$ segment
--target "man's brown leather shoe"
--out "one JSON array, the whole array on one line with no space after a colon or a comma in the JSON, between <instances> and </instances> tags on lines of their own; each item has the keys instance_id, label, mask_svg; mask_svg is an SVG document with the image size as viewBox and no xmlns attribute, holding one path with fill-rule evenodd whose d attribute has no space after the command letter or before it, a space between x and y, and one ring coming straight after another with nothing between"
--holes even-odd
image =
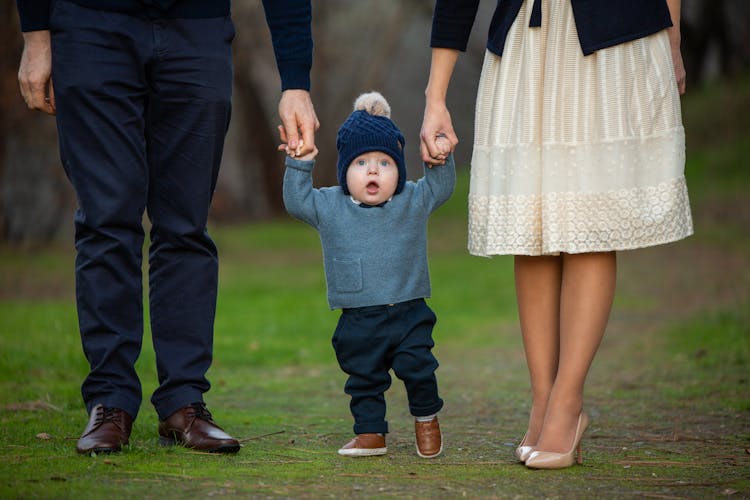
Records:
<instances>
[{"instance_id":1,"label":"man's brown leather shoe","mask_svg":"<svg viewBox=\"0 0 750 500\"><path fill-rule=\"evenodd\" d=\"M423 458L433 458L438 456L442 451L442 437L437 416L431 420L426 422L422 422L415 420L415 424L416 446L418 455Z\"/></svg>"},{"instance_id":2,"label":"man's brown leather shoe","mask_svg":"<svg viewBox=\"0 0 750 500\"><path fill-rule=\"evenodd\" d=\"M160 436L159 442L163 446L180 445L200 451L220 453L236 453L240 448L240 443L225 432L212 420L211 414L207 409L204 403L198 402L182 408L171 415L164 421L160 422L158 431Z\"/></svg>"},{"instance_id":3,"label":"man's brown leather shoe","mask_svg":"<svg viewBox=\"0 0 750 500\"><path fill-rule=\"evenodd\" d=\"M121 409L96 405L91 412L89 421L83 433L77 443L77 451L82 454L119 452L123 446L128 444L132 426L132 418L126 412Z\"/></svg>"},{"instance_id":4,"label":"man's brown leather shoe","mask_svg":"<svg viewBox=\"0 0 750 500\"><path fill-rule=\"evenodd\" d=\"M387 453L387 449L384 435L376 433L365 433L357 435L337 451L340 455L357 457L383 455Z\"/></svg>"}]
</instances>

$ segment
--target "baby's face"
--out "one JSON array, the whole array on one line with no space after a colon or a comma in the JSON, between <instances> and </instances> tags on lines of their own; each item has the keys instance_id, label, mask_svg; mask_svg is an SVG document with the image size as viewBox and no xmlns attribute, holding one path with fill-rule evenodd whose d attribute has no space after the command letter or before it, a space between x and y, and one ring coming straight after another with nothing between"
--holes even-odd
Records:
<instances>
[{"instance_id":1,"label":"baby's face","mask_svg":"<svg viewBox=\"0 0 750 500\"><path fill-rule=\"evenodd\" d=\"M387 201L394 195L398 182L398 168L392 157L384 152L374 151L359 155L351 162L347 170L346 179L348 189L352 197L359 202L371 205L376 205Z\"/></svg>"}]
</instances>

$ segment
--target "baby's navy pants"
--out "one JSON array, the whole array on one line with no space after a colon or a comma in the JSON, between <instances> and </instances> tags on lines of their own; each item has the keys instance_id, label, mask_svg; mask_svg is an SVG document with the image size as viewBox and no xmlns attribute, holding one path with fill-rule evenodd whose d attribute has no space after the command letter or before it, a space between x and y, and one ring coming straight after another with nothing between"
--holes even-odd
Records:
<instances>
[{"instance_id":1,"label":"baby's navy pants","mask_svg":"<svg viewBox=\"0 0 750 500\"><path fill-rule=\"evenodd\" d=\"M431 351L433 345L432 332L437 317L422 298L392 305L372 306L343 310L332 340L338 361L343 371L349 375L344 391L351 396L350 408L355 421L354 430L355 434L370 433L388 433L384 392L391 386L390 368L404 383L407 391L410 413L415 416L428 416L437 412L443 407L443 400L439 397L435 372L439 364Z\"/></svg>"}]
</instances>

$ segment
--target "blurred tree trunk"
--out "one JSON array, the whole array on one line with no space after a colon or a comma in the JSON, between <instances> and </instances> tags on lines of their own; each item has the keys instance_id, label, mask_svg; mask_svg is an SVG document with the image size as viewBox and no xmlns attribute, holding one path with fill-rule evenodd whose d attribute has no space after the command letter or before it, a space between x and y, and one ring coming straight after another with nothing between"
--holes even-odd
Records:
<instances>
[{"instance_id":1,"label":"blurred tree trunk","mask_svg":"<svg viewBox=\"0 0 750 500\"><path fill-rule=\"evenodd\" d=\"M419 137L430 58L429 41L433 0L353 2L346 0L313 1L313 34L315 46L311 94L321 125L315 141L320 151L314 174L315 185L331 185L337 183L335 138L339 126L352 111L352 103L359 93L379 89L391 104L393 118L407 138L406 157L411 179L421 175ZM235 72L232 121L226 140L224 155L211 213L213 220L246 220L274 216L283 210L281 199L284 154L276 152L280 84L261 0L235 0L232 6L237 35L233 43ZM22 46L14 0L0 0L0 86L0 240L19 242L44 241L71 230L75 198L59 162L54 118L27 110L18 92L17 69ZM705 79L747 71L750 64L750 2L746 0L683 0L683 51L691 87ZM471 152L474 104L477 83L485 49L487 30L496 2L481 2L467 54L458 60L447 99L460 144L455 153L458 166L468 165Z\"/></svg>"},{"instance_id":2,"label":"blurred tree trunk","mask_svg":"<svg viewBox=\"0 0 750 500\"><path fill-rule=\"evenodd\" d=\"M413 128L413 117L410 112L422 106L424 86L429 65L429 36L426 30L430 22L433 2L429 0L365 2L351 2L344 0L329 0L314 3L313 30L315 41L315 56L313 70L313 93L314 103L322 125L316 141L320 148L315 174L316 184L337 185L335 138L339 127L352 111L353 102L359 94L373 90L381 91L391 105L393 118L406 134L404 127ZM414 86L406 73L415 67L420 68L417 72L425 79ZM405 48L421 50L422 54L416 66ZM396 92L410 100L412 105L407 108L397 105L399 101ZM411 134L406 136L410 148L414 148L415 136ZM389 81L396 79L396 91ZM419 32L415 43L414 30ZM410 163L416 164L413 154Z\"/></svg>"},{"instance_id":3,"label":"blurred tree trunk","mask_svg":"<svg viewBox=\"0 0 750 500\"><path fill-rule=\"evenodd\" d=\"M281 213L283 209L282 196L282 187L283 171L280 165L283 157L276 149L278 142L273 135L274 126L268 118L262 103L263 97L256 83L243 71L236 71L234 80L235 86L234 90L239 96L239 114L244 125L240 132L246 140L241 142L244 151L243 158L250 158L254 151L258 161L242 166L246 194L244 198L246 202L242 204L243 213L250 213L260 217ZM238 52L238 59L250 58L249 54Z\"/></svg>"},{"instance_id":4,"label":"blurred tree trunk","mask_svg":"<svg viewBox=\"0 0 750 500\"><path fill-rule=\"evenodd\" d=\"M682 6L682 21L681 25L683 57L690 84L699 84L705 80L737 75L750 67L750 2L746 0L684 0Z\"/></svg>"},{"instance_id":5,"label":"blurred tree trunk","mask_svg":"<svg viewBox=\"0 0 750 500\"><path fill-rule=\"evenodd\" d=\"M22 99L18 88L17 73L22 46L15 3L11 0L2 0L0 4L0 61L1 67L0 112L0 238L18 245L47 241L70 229L74 202L74 195L65 178L58 154L55 121L53 117L28 109Z\"/></svg>"},{"instance_id":6,"label":"blurred tree trunk","mask_svg":"<svg viewBox=\"0 0 750 500\"><path fill-rule=\"evenodd\" d=\"M0 12L0 139L0 180L4 178L5 166L6 138L9 132L10 96L13 91L13 61L17 60L19 43L17 31L12 30L17 26L12 20L16 13L12 2L4 0ZM1 181L0 198L0 240L6 239L5 189L6 183Z\"/></svg>"},{"instance_id":7,"label":"blurred tree trunk","mask_svg":"<svg viewBox=\"0 0 750 500\"><path fill-rule=\"evenodd\" d=\"M233 19L237 33L233 45L234 79L232 121L225 145L223 162L212 209L212 216L218 220L256 219L270 217L284 212L281 191L283 175L283 155L276 150L278 143L276 126L279 121L277 107L280 96L280 82L276 68L270 36L260 0L233 2Z\"/></svg>"}]
</instances>

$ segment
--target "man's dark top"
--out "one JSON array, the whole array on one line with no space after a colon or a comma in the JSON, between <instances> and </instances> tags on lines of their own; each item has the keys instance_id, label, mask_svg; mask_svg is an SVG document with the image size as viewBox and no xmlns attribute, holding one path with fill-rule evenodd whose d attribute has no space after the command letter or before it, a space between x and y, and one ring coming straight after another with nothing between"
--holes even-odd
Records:
<instances>
[{"instance_id":1,"label":"man's dark top","mask_svg":"<svg viewBox=\"0 0 750 500\"><path fill-rule=\"evenodd\" d=\"M267 21L271 32L276 59L282 82L282 90L293 89L302 89L309 90L313 45L311 33L311 0L263 0ZM230 16L230 0L69 0L87 8L117 12L154 19L174 19L179 18L194 19ZM55 0L16 0L23 32L49 29L50 11L54 6Z\"/></svg>"}]
</instances>

